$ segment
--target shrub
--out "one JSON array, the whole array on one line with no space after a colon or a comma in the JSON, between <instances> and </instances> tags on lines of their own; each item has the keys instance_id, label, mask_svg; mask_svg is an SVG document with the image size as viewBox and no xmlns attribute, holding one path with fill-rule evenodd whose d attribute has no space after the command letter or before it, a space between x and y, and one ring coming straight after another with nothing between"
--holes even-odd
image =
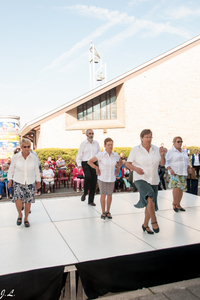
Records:
<instances>
[{"instance_id":1,"label":"shrub","mask_svg":"<svg viewBox=\"0 0 200 300\"><path fill-rule=\"evenodd\" d=\"M45 148L43 149L34 150L37 154L41 163L42 169L43 169L45 161L47 160L48 156L51 156L54 161L56 162L58 158L58 157L60 154L65 161L66 162L66 166L69 164L75 164L76 162L76 158L78 151L78 149L76 148ZM131 148L132 147L116 147L112 149L115 152L119 155L123 152L126 158L127 157L128 158ZM102 151L105 149L101 148L101 152Z\"/></svg>"},{"instance_id":2,"label":"shrub","mask_svg":"<svg viewBox=\"0 0 200 300\"><path fill-rule=\"evenodd\" d=\"M194 154L194 150L197 149L200 154L200 147L196 146L191 146L186 148L189 150L190 150L190 155Z\"/></svg>"},{"instance_id":3,"label":"shrub","mask_svg":"<svg viewBox=\"0 0 200 300\"><path fill-rule=\"evenodd\" d=\"M113 150L113 152L115 152L119 155L123 152L125 157L128 158L130 152L132 148L133 147L114 147Z\"/></svg>"},{"instance_id":4,"label":"shrub","mask_svg":"<svg viewBox=\"0 0 200 300\"><path fill-rule=\"evenodd\" d=\"M66 167L69 164L75 164L76 162L76 158L78 151L78 149L68 148L65 149L61 148L45 148L43 149L34 150L37 154L41 163L42 169L43 169L44 164L48 157L49 156L51 156L54 161L56 162L58 158L59 155L61 155L63 159L66 163Z\"/></svg>"}]
</instances>

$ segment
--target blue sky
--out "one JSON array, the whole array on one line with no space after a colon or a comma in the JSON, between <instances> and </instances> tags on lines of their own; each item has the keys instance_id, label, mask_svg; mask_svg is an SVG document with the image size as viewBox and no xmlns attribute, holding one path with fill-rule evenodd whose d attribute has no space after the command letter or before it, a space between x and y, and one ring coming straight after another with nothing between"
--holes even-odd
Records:
<instances>
[{"instance_id":1,"label":"blue sky","mask_svg":"<svg viewBox=\"0 0 200 300\"><path fill-rule=\"evenodd\" d=\"M1 115L16 115L21 117L21 128L27 122L82 95L90 90L88 52L91 39L107 66L107 77L108 81L157 56L200 34L200 0L187 1L183 0L126 0L122 1L116 0L86 1L38 0L0 0L0 35L1 39L0 56L0 87Z\"/></svg>"}]
</instances>

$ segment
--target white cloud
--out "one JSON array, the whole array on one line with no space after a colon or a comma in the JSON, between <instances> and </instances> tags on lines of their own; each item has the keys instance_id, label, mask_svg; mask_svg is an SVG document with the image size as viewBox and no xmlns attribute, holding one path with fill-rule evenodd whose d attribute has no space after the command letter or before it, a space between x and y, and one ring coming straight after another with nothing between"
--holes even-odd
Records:
<instances>
[{"instance_id":1,"label":"white cloud","mask_svg":"<svg viewBox=\"0 0 200 300\"><path fill-rule=\"evenodd\" d=\"M113 11L99 7L82 5L74 5L76 6L71 6L59 8L62 9L67 9L75 12L87 17L96 18L114 23L115 24L124 23L128 23L134 21L135 17L133 16L129 16L125 13L121 13L118 11L117 10Z\"/></svg>"},{"instance_id":2,"label":"white cloud","mask_svg":"<svg viewBox=\"0 0 200 300\"><path fill-rule=\"evenodd\" d=\"M143 2L151 2L151 0L131 0L128 2L128 6L138 5L139 4Z\"/></svg>"},{"instance_id":3,"label":"white cloud","mask_svg":"<svg viewBox=\"0 0 200 300\"><path fill-rule=\"evenodd\" d=\"M53 61L49 66L45 67L42 71L49 71L58 68L60 72L64 72L69 69L70 65L74 65L68 62L68 58L78 52L86 46L89 46L90 41L97 38L101 36L105 33L112 27L116 25L120 25L127 26L127 28L99 44L101 48L114 46L119 44L126 39L141 31L141 37L152 36L157 36L163 33L168 33L178 35L183 37L187 39L191 38L191 37L188 31L179 27L172 26L169 22L165 23L161 23L150 21L143 19L137 19L133 16L130 16L126 13L121 13L117 10L113 11L99 7L82 5L75 5L73 6L59 7L59 9L65 10L70 10L83 16L98 19L107 22L99 27L76 44L72 47L69 51L65 52ZM186 13L182 8L182 15L186 15ZM151 0L137 0L141 2Z\"/></svg>"},{"instance_id":4,"label":"white cloud","mask_svg":"<svg viewBox=\"0 0 200 300\"><path fill-rule=\"evenodd\" d=\"M108 49L108 47L113 47L118 45L128 38L135 35L136 33L141 32L141 35L143 38L149 36L157 36L163 33L169 33L178 35L188 39L192 38L188 31L184 29L174 27L169 24L171 23L155 23L151 21L145 20L136 20L132 25L127 28L111 38L106 40L98 46L102 49Z\"/></svg>"},{"instance_id":5,"label":"white cloud","mask_svg":"<svg viewBox=\"0 0 200 300\"><path fill-rule=\"evenodd\" d=\"M51 63L51 65L42 69L42 71L48 71L57 67L65 60L72 55L76 53L82 48L86 46L90 47L89 46L90 41L100 36L104 33L111 27L114 25L113 23L109 22L99 27L89 35L84 38L70 49L69 51L65 52Z\"/></svg>"},{"instance_id":6,"label":"white cloud","mask_svg":"<svg viewBox=\"0 0 200 300\"><path fill-rule=\"evenodd\" d=\"M166 16L170 19L181 19L193 16L193 17L197 17L200 16L200 8L192 9L188 7L180 6L166 11Z\"/></svg>"}]
</instances>

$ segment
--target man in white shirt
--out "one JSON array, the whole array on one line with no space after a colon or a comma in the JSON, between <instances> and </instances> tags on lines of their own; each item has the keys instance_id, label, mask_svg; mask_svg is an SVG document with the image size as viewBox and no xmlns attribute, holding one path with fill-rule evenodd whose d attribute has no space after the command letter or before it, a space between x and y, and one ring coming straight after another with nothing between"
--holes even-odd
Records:
<instances>
[{"instance_id":1,"label":"man in white shirt","mask_svg":"<svg viewBox=\"0 0 200 300\"><path fill-rule=\"evenodd\" d=\"M195 170L197 175L197 178L199 178L200 161L200 154L198 153L198 149L196 149L195 148L194 153L191 158L192 160L192 168L193 166Z\"/></svg>"},{"instance_id":2,"label":"man in white shirt","mask_svg":"<svg viewBox=\"0 0 200 300\"><path fill-rule=\"evenodd\" d=\"M94 202L95 191L96 187L97 179L96 170L89 166L87 162L92 158L99 152L101 151L99 144L97 141L93 140L94 136L94 133L92 129L88 129L86 132L87 139L80 144L79 150L77 155L76 162L79 168L81 168L81 164L82 166L85 178L84 183L84 193L81 198L81 201L84 201L86 197L88 190L89 190L88 204L93 206L97 205Z\"/></svg>"}]
</instances>

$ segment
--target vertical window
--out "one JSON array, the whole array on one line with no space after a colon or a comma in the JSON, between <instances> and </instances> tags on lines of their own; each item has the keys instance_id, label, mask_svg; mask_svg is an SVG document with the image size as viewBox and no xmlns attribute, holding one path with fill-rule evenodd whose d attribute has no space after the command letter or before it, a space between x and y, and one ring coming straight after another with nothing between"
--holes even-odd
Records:
<instances>
[{"instance_id":1,"label":"vertical window","mask_svg":"<svg viewBox=\"0 0 200 300\"><path fill-rule=\"evenodd\" d=\"M93 110L92 105L92 100L88 102L87 103L87 109L86 113L87 117L87 120L92 120L93 118L92 114Z\"/></svg>"},{"instance_id":2,"label":"vertical window","mask_svg":"<svg viewBox=\"0 0 200 300\"><path fill-rule=\"evenodd\" d=\"M84 103L83 106L83 120L86 120L86 113L87 107L87 103Z\"/></svg>"},{"instance_id":3,"label":"vertical window","mask_svg":"<svg viewBox=\"0 0 200 300\"><path fill-rule=\"evenodd\" d=\"M100 97L96 97L98 98L93 99L93 119L95 120L99 120L100 118Z\"/></svg>"},{"instance_id":4,"label":"vertical window","mask_svg":"<svg viewBox=\"0 0 200 300\"><path fill-rule=\"evenodd\" d=\"M116 119L117 115L116 102L116 94L115 90L111 90L110 92L111 108L111 119Z\"/></svg>"},{"instance_id":5,"label":"vertical window","mask_svg":"<svg viewBox=\"0 0 200 300\"><path fill-rule=\"evenodd\" d=\"M106 106L107 102L106 104L106 93L105 93L101 95L101 119L107 119L106 108L107 104Z\"/></svg>"},{"instance_id":6,"label":"vertical window","mask_svg":"<svg viewBox=\"0 0 200 300\"><path fill-rule=\"evenodd\" d=\"M107 119L108 119L112 118L110 117L111 115L111 108L110 104L111 100L110 102L110 97L109 96L110 92L107 92L107 98L106 102L107 108Z\"/></svg>"},{"instance_id":7,"label":"vertical window","mask_svg":"<svg viewBox=\"0 0 200 300\"><path fill-rule=\"evenodd\" d=\"M83 119L83 113L82 106L78 106L77 109L77 119L82 121Z\"/></svg>"},{"instance_id":8,"label":"vertical window","mask_svg":"<svg viewBox=\"0 0 200 300\"><path fill-rule=\"evenodd\" d=\"M81 121L86 120L95 120L116 119L117 115L116 102L116 90L115 88L111 90L77 107L77 119Z\"/></svg>"}]
</instances>

